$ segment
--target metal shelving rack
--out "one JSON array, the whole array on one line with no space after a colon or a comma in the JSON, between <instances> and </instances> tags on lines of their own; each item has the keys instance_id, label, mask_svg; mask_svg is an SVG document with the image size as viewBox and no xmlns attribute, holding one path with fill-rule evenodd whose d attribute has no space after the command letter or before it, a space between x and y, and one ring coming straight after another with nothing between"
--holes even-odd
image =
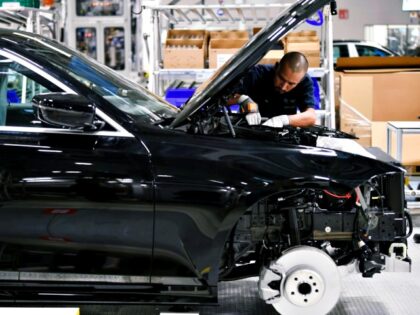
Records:
<instances>
[{"instance_id":1,"label":"metal shelving rack","mask_svg":"<svg viewBox=\"0 0 420 315\"><path fill-rule=\"evenodd\" d=\"M16 29L43 35L55 39L59 37L59 31L56 26L61 17L57 10L46 10L29 7L18 7L0 7L0 26L4 28Z\"/></svg>"},{"instance_id":2,"label":"metal shelving rack","mask_svg":"<svg viewBox=\"0 0 420 315\"><path fill-rule=\"evenodd\" d=\"M253 4L231 5L155 5L151 3L143 6L144 12L149 12L142 16L147 24L147 16L153 28L151 34L142 34L145 38L149 37L152 44L148 49L150 64L150 72L149 89L158 94L163 96L162 81L171 80L188 79L201 82L212 75L215 69L163 69L161 36L162 30L162 20L166 19L167 23L179 26L200 25L206 28L223 25L230 23L240 28L249 28L259 26L261 22L266 24L292 3L274 4ZM320 78L323 95L322 99L323 109L318 111L319 116L323 119L323 124L331 128L335 128L334 86L332 21L329 7L325 7L323 12L324 22L321 28L321 68L310 68L309 73L312 77ZM219 17L215 12L223 14Z\"/></svg>"}]
</instances>

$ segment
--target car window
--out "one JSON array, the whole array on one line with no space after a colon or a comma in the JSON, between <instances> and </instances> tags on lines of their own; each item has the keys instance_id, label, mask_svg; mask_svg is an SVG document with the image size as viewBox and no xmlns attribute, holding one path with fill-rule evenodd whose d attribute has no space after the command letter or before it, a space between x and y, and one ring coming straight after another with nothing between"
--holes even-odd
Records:
<instances>
[{"instance_id":1,"label":"car window","mask_svg":"<svg viewBox=\"0 0 420 315\"><path fill-rule=\"evenodd\" d=\"M65 92L59 87L47 79L42 75L33 70L28 68L16 61L0 56L0 126L29 127L57 128L55 126L50 126L38 120L32 106L32 99L35 95L52 92ZM116 130L106 123L101 130L112 131Z\"/></svg>"},{"instance_id":2,"label":"car window","mask_svg":"<svg viewBox=\"0 0 420 315\"><path fill-rule=\"evenodd\" d=\"M0 56L0 126L26 126L39 127L41 123L35 116L32 107L31 101L33 96L37 94L61 90L31 70L13 61Z\"/></svg>"},{"instance_id":3,"label":"car window","mask_svg":"<svg viewBox=\"0 0 420 315\"><path fill-rule=\"evenodd\" d=\"M179 110L159 97L151 93L142 87L112 72L107 68L101 65L86 59L82 56L74 54L69 58L64 55L58 55L50 62L61 69L112 104L119 109L127 113L135 120L144 123L155 123L165 118L175 117ZM51 58L46 51L36 52L42 54L48 58Z\"/></svg>"},{"instance_id":4,"label":"car window","mask_svg":"<svg viewBox=\"0 0 420 315\"><path fill-rule=\"evenodd\" d=\"M333 50L333 55L334 63L336 63L337 59L337 58L344 57L349 57L348 45L334 45Z\"/></svg>"},{"instance_id":5,"label":"car window","mask_svg":"<svg viewBox=\"0 0 420 315\"><path fill-rule=\"evenodd\" d=\"M94 60L86 58L83 54L74 51L58 44L54 41L48 39L21 33L17 33L13 40L21 45L21 48L32 55L36 59L38 58L44 61L48 61L49 65L64 72L86 86L95 94L101 97L109 103L120 110L130 115L133 120L143 123L152 124L168 119L172 119L179 113L178 109L159 97L148 91L141 86L114 72L104 65L100 64Z\"/></svg>"},{"instance_id":6,"label":"car window","mask_svg":"<svg viewBox=\"0 0 420 315\"><path fill-rule=\"evenodd\" d=\"M356 45L356 49L358 53L359 56L390 56L391 54L379 48L374 47L370 46L360 45Z\"/></svg>"}]
</instances>

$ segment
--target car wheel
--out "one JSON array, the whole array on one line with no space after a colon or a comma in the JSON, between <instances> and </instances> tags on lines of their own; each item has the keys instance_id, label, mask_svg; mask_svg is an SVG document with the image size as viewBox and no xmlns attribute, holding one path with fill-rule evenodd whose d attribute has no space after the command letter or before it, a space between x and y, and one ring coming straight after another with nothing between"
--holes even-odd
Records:
<instances>
[{"instance_id":1,"label":"car wheel","mask_svg":"<svg viewBox=\"0 0 420 315\"><path fill-rule=\"evenodd\" d=\"M259 281L259 290L260 296L267 304L272 304L276 311L283 315L296 314L304 315L315 314L327 314L336 304L339 298L341 289L341 281L338 269L334 261L324 251L308 246L297 246L285 251L281 257L270 263L269 267L262 270Z\"/></svg>"}]
</instances>

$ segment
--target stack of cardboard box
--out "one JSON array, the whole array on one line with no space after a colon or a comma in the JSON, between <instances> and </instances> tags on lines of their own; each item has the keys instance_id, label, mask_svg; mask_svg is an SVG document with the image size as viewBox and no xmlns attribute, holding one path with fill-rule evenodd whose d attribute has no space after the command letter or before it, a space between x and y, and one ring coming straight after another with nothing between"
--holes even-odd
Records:
<instances>
[{"instance_id":1,"label":"stack of cardboard box","mask_svg":"<svg viewBox=\"0 0 420 315\"><path fill-rule=\"evenodd\" d=\"M247 31L233 30L228 31L211 31L209 38L209 68L217 68L221 66L234 54L243 46L248 42L249 36Z\"/></svg>"},{"instance_id":2,"label":"stack of cardboard box","mask_svg":"<svg viewBox=\"0 0 420 315\"><path fill-rule=\"evenodd\" d=\"M205 68L205 61L207 57L207 49L208 35L205 30L169 30L163 52L163 62L164 68Z\"/></svg>"},{"instance_id":3,"label":"stack of cardboard box","mask_svg":"<svg viewBox=\"0 0 420 315\"><path fill-rule=\"evenodd\" d=\"M163 52L163 62L164 68L207 68L207 58L209 68L218 68L223 64L242 47L249 41L249 35L247 31L239 30L232 30L212 31L208 32L204 30L180 30L169 30L167 36ZM320 44L316 31L302 31L289 34L284 41L279 41L278 45L271 50L264 56L260 62L262 64L273 64L281 59L285 52L294 51L298 51L305 54L309 62L310 67L319 67L320 63ZM253 31L254 35L261 29L256 27Z\"/></svg>"},{"instance_id":4,"label":"stack of cardboard box","mask_svg":"<svg viewBox=\"0 0 420 315\"><path fill-rule=\"evenodd\" d=\"M304 30L306 31L294 32L287 35L285 41L285 52L297 51L303 53L307 57L310 67L320 67L320 41L316 31L310 30Z\"/></svg>"}]
</instances>

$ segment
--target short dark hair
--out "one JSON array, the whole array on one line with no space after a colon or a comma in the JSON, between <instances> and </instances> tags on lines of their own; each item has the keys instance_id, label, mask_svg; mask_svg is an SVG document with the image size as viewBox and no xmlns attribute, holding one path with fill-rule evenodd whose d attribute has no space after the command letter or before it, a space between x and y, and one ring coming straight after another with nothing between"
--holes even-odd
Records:
<instances>
[{"instance_id":1,"label":"short dark hair","mask_svg":"<svg viewBox=\"0 0 420 315\"><path fill-rule=\"evenodd\" d=\"M292 71L293 72L307 72L309 66L306 58L305 55L299 52L287 52L281 59L277 64L276 68L276 72L278 72L283 69L287 65Z\"/></svg>"}]
</instances>

